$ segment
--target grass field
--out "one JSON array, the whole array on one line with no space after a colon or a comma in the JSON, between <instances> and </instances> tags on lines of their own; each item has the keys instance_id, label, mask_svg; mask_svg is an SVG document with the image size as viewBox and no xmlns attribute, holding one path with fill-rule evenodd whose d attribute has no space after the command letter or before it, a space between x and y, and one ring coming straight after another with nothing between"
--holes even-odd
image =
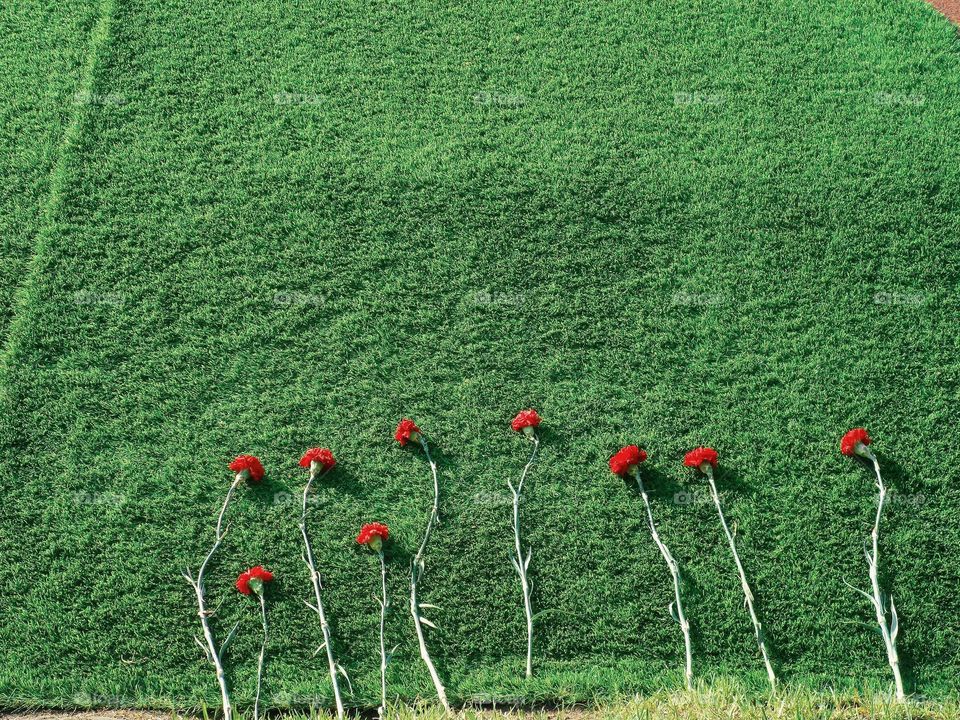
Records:
<instances>
[{"instance_id":1,"label":"grass field","mask_svg":"<svg viewBox=\"0 0 960 720\"><path fill-rule=\"evenodd\" d=\"M37 235L41 230L57 194L56 169L63 143L74 134L71 125L94 100L83 88L83 80L89 72L91 30L96 19L96 3L92 0L67 0L53 4L30 0L6 5L0 15L0 146L4 151L0 157L0 168L4 181L0 189L0 235L3 261L0 265L0 337L5 341L17 289L29 262Z\"/></svg>"},{"instance_id":2,"label":"grass field","mask_svg":"<svg viewBox=\"0 0 960 720\"><path fill-rule=\"evenodd\" d=\"M238 571L262 562L278 576L270 595L271 649L265 692L275 708L330 701L326 674L297 533L300 452L312 445L331 446L342 464L318 491L311 518L338 655L353 679L352 705L377 705L378 565L352 543L361 523L380 519L391 527L389 643L399 645L388 675L392 695L432 697L402 598L432 492L423 457L391 440L399 417L413 417L430 437L441 469L441 522L428 553L422 600L442 606L429 641L453 699L587 700L681 687L682 637L669 615L670 577L647 533L639 498L606 470L607 457L626 442L645 446L659 529L685 572L699 678L739 677L759 694L765 681L737 579L707 489L679 464L685 449L709 443L721 452L719 481L782 677L798 687L887 688L889 672L868 604L842 583L868 586L861 546L871 526L875 492L868 469L838 454L839 436L852 425L869 426L894 495L881 532L882 581L897 600L904 670L915 693L942 699L960 690L960 505L958 423L960 268L960 43L955 28L919 0L549 3L408 4L104 0L8 20L35 41L3 40L3 143L17 148L3 195L5 344L0 390L0 555L7 569L0 581L0 705L194 706L218 702L214 676L191 638L198 630L194 601L179 571L199 565L230 477L225 464L240 451L259 454L269 470L263 487L243 490L229 512L232 530L207 583L221 636L239 618L244 623L228 660L236 700L250 701L259 640L256 606L231 588ZM532 405L545 417L542 452L525 493L522 523L532 551L538 678L523 681L524 625L520 591L512 566L508 479L518 476L530 448L508 428L515 411ZM31 94L55 99L28 108Z\"/></svg>"}]
</instances>

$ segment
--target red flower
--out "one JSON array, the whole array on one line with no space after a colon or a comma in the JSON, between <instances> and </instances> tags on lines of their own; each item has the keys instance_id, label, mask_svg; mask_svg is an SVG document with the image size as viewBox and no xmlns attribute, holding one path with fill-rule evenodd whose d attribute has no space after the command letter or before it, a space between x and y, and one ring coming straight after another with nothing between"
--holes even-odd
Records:
<instances>
[{"instance_id":1,"label":"red flower","mask_svg":"<svg viewBox=\"0 0 960 720\"><path fill-rule=\"evenodd\" d=\"M647 459L647 453L635 445L630 445L623 448L610 458L609 462L609 466L612 472L621 476L625 476L631 473L635 467Z\"/></svg>"},{"instance_id":2,"label":"red flower","mask_svg":"<svg viewBox=\"0 0 960 720\"><path fill-rule=\"evenodd\" d=\"M322 471L328 471L336 465L336 461L331 451L325 448L311 448L304 453L299 463L301 467L309 468L313 462L316 462Z\"/></svg>"},{"instance_id":3,"label":"red flower","mask_svg":"<svg viewBox=\"0 0 960 720\"><path fill-rule=\"evenodd\" d=\"M249 570L251 579L257 579L263 582L269 582L273 580L273 573L260 566L255 566Z\"/></svg>"},{"instance_id":4,"label":"red flower","mask_svg":"<svg viewBox=\"0 0 960 720\"><path fill-rule=\"evenodd\" d=\"M863 428L854 428L849 431L842 437L840 446L842 454L849 456L857 454L856 450L858 442L864 445L870 445L872 441L868 434L867 430Z\"/></svg>"},{"instance_id":5,"label":"red flower","mask_svg":"<svg viewBox=\"0 0 960 720\"><path fill-rule=\"evenodd\" d=\"M249 480L256 483L260 482L263 478L265 472L262 463L256 456L248 455L239 455L228 466L230 470L236 473L246 472Z\"/></svg>"},{"instance_id":6,"label":"red flower","mask_svg":"<svg viewBox=\"0 0 960 720\"><path fill-rule=\"evenodd\" d=\"M535 409L521 410L512 421L511 426L514 431L521 431L528 427L535 428L541 424L541 419Z\"/></svg>"},{"instance_id":7,"label":"red flower","mask_svg":"<svg viewBox=\"0 0 960 720\"><path fill-rule=\"evenodd\" d=\"M421 431L419 427L411 420L407 419L402 419L398 425L395 434L395 439L399 442L401 446L405 446L407 442L412 440L416 443L419 439L418 436Z\"/></svg>"},{"instance_id":8,"label":"red flower","mask_svg":"<svg viewBox=\"0 0 960 720\"><path fill-rule=\"evenodd\" d=\"M236 582L236 587L239 592L245 595L250 595L252 590L259 588L262 589L262 585L273 580L274 574L260 566L256 566L241 573ZM251 581L255 581L252 588Z\"/></svg>"},{"instance_id":9,"label":"red flower","mask_svg":"<svg viewBox=\"0 0 960 720\"><path fill-rule=\"evenodd\" d=\"M370 546L373 549L379 551L382 542L388 539L389 533L387 525L376 522L364 524L356 539L357 543Z\"/></svg>"},{"instance_id":10,"label":"red flower","mask_svg":"<svg viewBox=\"0 0 960 720\"><path fill-rule=\"evenodd\" d=\"M700 447L688 452L685 456L683 461L685 466L699 469L703 463L708 463L716 468L718 461L718 454L714 449L707 447Z\"/></svg>"}]
</instances>

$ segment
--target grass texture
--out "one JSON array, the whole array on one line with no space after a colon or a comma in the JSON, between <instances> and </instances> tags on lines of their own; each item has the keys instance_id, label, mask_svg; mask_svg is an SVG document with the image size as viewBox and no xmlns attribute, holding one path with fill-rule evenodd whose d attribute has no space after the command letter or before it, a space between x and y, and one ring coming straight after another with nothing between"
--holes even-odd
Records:
<instances>
[{"instance_id":1,"label":"grass texture","mask_svg":"<svg viewBox=\"0 0 960 720\"><path fill-rule=\"evenodd\" d=\"M680 465L684 450L707 443L721 452L718 480L781 675L791 684L888 690L889 672L869 605L842 583L868 586L862 546L872 522L875 491L868 468L838 454L839 437L852 425L868 425L893 495L881 528L880 569L900 613L902 666L915 693L943 698L956 692L960 668L960 500L958 291L960 279L960 41L951 25L918 0L548 3L403 4L103 0L65 54L85 93L115 101L84 104L77 115L35 116L49 140L32 137L41 156L7 214L20 234L8 286L21 285L5 348L0 404L0 558L0 705L214 706L215 678L192 639L200 627L182 568L199 565L230 478L225 464L240 451L259 454L269 470L264 486L242 490L227 516L232 527L207 583L219 635L242 620L227 662L236 701L250 702L260 637L256 605L231 588L238 572L260 562L276 573L267 608L272 632L264 694L273 708L329 703L330 692L297 533L300 452L329 445L342 463L315 495L310 521L338 655L353 679L352 705L377 705L377 561L352 543L363 521L390 524L388 645L398 645L388 676L392 697L433 697L405 606L410 558L426 520L432 490L425 460L390 437L400 416L414 417L431 441L441 472L441 522L427 555L421 599L440 606L428 641L453 699L585 700L682 686L682 638L669 613L670 577L647 532L640 499L605 467L610 453L633 441L650 451L646 476L660 530L684 572L698 678L737 677L762 688L762 669L732 562L705 487ZM511 553L509 491L530 451L508 420L529 405L544 416L542 452L525 489L521 520L532 558L536 678L523 682L524 619ZM39 56L20 47L2 63L46 77ZM49 72L65 88L70 73Z\"/></svg>"},{"instance_id":2,"label":"grass texture","mask_svg":"<svg viewBox=\"0 0 960 720\"><path fill-rule=\"evenodd\" d=\"M72 124L86 106L109 99L90 96L83 88L91 31L97 15L94 0L67 0L51 3L34 0L5 4L0 15L0 148L0 174L4 179L0 189L0 340L5 340L18 289L29 264L35 240L50 212L60 151L68 140Z\"/></svg>"},{"instance_id":3,"label":"grass texture","mask_svg":"<svg viewBox=\"0 0 960 720\"><path fill-rule=\"evenodd\" d=\"M708 689L698 688L693 692L661 690L644 696L635 696L612 702L588 703L577 705L536 705L525 710L508 704L466 706L447 716L437 704L419 703L414 706L398 705L388 708L388 716L394 720L439 720L444 717L462 720L765 720L772 718L815 720L953 720L960 718L960 708L955 701L923 701L906 704L892 702L888 696L866 693L826 693L797 688L779 692L776 697L758 697L740 683L721 681ZM209 719L213 713L210 708L200 707L185 715L179 713L122 711L116 720L180 720L186 718ZM279 720L328 720L336 715L319 708L275 714ZM92 720L109 720L114 714L100 711ZM252 717L249 713L239 712L237 718L243 720ZM79 714L76 720L88 720L88 715Z\"/></svg>"},{"instance_id":4,"label":"grass texture","mask_svg":"<svg viewBox=\"0 0 960 720\"><path fill-rule=\"evenodd\" d=\"M457 720L768 720L772 718L801 718L813 720L954 720L960 716L960 710L955 702L924 702L910 707L890 702L888 698L867 694L815 693L808 690L795 690L782 693L776 698L757 698L735 683L724 682L708 690L699 690L693 693L660 691L647 696L580 707L548 707L527 711L508 708L465 708L456 714ZM438 708L427 706L413 708L398 706L390 709L390 717L399 720L438 720L444 715ZM325 720L331 716L321 711L312 710L281 716L286 720Z\"/></svg>"}]
</instances>

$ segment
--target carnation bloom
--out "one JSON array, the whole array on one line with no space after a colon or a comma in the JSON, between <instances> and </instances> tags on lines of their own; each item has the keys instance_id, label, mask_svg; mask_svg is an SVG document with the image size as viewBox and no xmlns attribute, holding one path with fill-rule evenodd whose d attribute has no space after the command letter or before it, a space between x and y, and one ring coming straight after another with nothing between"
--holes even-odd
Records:
<instances>
[{"instance_id":1,"label":"carnation bloom","mask_svg":"<svg viewBox=\"0 0 960 720\"><path fill-rule=\"evenodd\" d=\"M541 419L535 409L527 409L519 412L512 421L511 426L514 431L521 431L528 432L525 428L537 428L541 423Z\"/></svg>"},{"instance_id":2,"label":"carnation bloom","mask_svg":"<svg viewBox=\"0 0 960 720\"><path fill-rule=\"evenodd\" d=\"M684 457L684 466L700 469L705 462L715 468L718 462L718 454L714 449L707 447L699 447L687 453Z\"/></svg>"},{"instance_id":3,"label":"carnation bloom","mask_svg":"<svg viewBox=\"0 0 960 720\"><path fill-rule=\"evenodd\" d=\"M646 460L647 456L646 452L635 445L630 445L623 448L610 458L609 463L610 470L615 474L622 476L630 475L638 465Z\"/></svg>"},{"instance_id":4,"label":"carnation bloom","mask_svg":"<svg viewBox=\"0 0 960 720\"><path fill-rule=\"evenodd\" d=\"M249 455L239 455L229 464L228 468L235 473L246 473L246 478L255 483L259 483L263 479L265 471L260 459L255 456Z\"/></svg>"},{"instance_id":5,"label":"carnation bloom","mask_svg":"<svg viewBox=\"0 0 960 720\"><path fill-rule=\"evenodd\" d=\"M421 432L420 428L410 419L402 419L398 425L395 434L395 439L399 442L401 446L405 446L410 441L419 442L419 435Z\"/></svg>"},{"instance_id":6,"label":"carnation bloom","mask_svg":"<svg viewBox=\"0 0 960 720\"><path fill-rule=\"evenodd\" d=\"M842 437L840 447L843 455L852 456L858 453L857 445L861 444L864 446L870 445L872 441L868 434L867 430L863 428L855 428L850 430Z\"/></svg>"},{"instance_id":7,"label":"carnation bloom","mask_svg":"<svg viewBox=\"0 0 960 720\"><path fill-rule=\"evenodd\" d=\"M264 583L271 582L274 577L272 573L261 566L256 566L240 574L236 582L236 587L238 591L245 595L250 595L252 591L260 592Z\"/></svg>"},{"instance_id":8,"label":"carnation bloom","mask_svg":"<svg viewBox=\"0 0 960 720\"><path fill-rule=\"evenodd\" d=\"M331 451L325 448L311 448L304 453L299 463L301 467L308 468L314 463L323 471L329 470L336 465L336 461Z\"/></svg>"},{"instance_id":9,"label":"carnation bloom","mask_svg":"<svg viewBox=\"0 0 960 720\"><path fill-rule=\"evenodd\" d=\"M388 540L389 532L387 525L377 522L364 524L356 539L357 543L368 546L373 550L379 552L382 546L383 541Z\"/></svg>"}]
</instances>

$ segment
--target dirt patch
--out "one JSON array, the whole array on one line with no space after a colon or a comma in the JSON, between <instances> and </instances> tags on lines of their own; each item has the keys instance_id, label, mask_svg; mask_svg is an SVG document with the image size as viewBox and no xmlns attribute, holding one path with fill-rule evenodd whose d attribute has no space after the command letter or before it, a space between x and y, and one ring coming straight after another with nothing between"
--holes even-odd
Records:
<instances>
[{"instance_id":1,"label":"dirt patch","mask_svg":"<svg viewBox=\"0 0 960 720\"><path fill-rule=\"evenodd\" d=\"M960 25L960 0L929 0L927 1L956 24Z\"/></svg>"},{"instance_id":2,"label":"dirt patch","mask_svg":"<svg viewBox=\"0 0 960 720\"><path fill-rule=\"evenodd\" d=\"M140 711L103 710L105 711L79 712L72 712L8 713L0 712L0 720L171 720L172 718L183 717L169 712L165 713Z\"/></svg>"}]
</instances>

